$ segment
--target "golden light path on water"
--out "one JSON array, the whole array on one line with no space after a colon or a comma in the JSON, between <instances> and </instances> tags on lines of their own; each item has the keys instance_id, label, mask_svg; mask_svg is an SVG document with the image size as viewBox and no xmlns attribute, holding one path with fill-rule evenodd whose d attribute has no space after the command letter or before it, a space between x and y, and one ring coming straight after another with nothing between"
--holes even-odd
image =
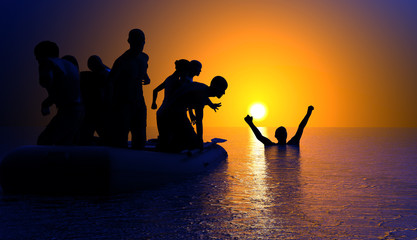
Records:
<instances>
[{"instance_id":1,"label":"golden light path on water","mask_svg":"<svg viewBox=\"0 0 417 240\"><path fill-rule=\"evenodd\" d=\"M250 189L251 209L256 211L258 220L258 224L261 229L269 229L275 227L279 227L274 219L270 217L272 214L270 210L269 206L272 200L268 194L267 174L267 165L265 155L264 147L262 143L257 140L254 134L250 133L250 152L249 165L248 163L249 171L252 176L251 188ZM266 135L266 130L263 126L257 129L259 129L264 136ZM264 107L259 104L258 106Z\"/></svg>"},{"instance_id":2,"label":"golden light path on water","mask_svg":"<svg viewBox=\"0 0 417 240\"><path fill-rule=\"evenodd\" d=\"M271 234L271 231L280 232L284 232L281 218L276 218L273 207L274 200L270 194L270 183L267 178L269 177L265 155L265 149L262 143L258 141L249 128L248 132L249 136L249 143L247 148L241 149L241 154L238 161L229 161L227 173L229 176L229 187L225 194L225 200L220 206L230 210L234 216L228 223L235 228L240 230L243 235L252 231L256 231L259 236L267 236ZM266 134L266 128L260 127L261 134Z\"/></svg>"}]
</instances>

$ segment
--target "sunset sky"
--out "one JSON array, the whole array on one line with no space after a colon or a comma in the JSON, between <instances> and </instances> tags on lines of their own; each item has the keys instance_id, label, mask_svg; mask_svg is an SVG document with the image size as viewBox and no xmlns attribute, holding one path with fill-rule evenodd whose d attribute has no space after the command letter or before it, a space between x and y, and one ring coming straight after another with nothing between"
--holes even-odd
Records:
<instances>
[{"instance_id":1,"label":"sunset sky","mask_svg":"<svg viewBox=\"0 0 417 240\"><path fill-rule=\"evenodd\" d=\"M74 55L78 60L82 71L87 69L87 58L94 54L101 56L105 64L111 67L115 59L128 49L127 34L131 28L141 28L147 37L144 51L150 56L148 73L152 82L143 88L148 109L148 126L156 126L155 110L150 109L152 90L174 71L174 61L180 59L199 60L203 65L202 73L193 80L208 84L214 76L221 75L227 79L229 87L224 98L211 100L222 103L221 109L215 113L209 108L205 109L204 126L244 126L243 117L249 113L249 106L255 102L262 103L267 109L268 114L264 120L255 123L259 126L297 126L305 114L309 105L313 105L315 109L309 123L309 127L417 127L417 1L335 1L223 0L122 0L114 1L92 0L68 0L8 1L0 2L1 33L0 106L1 114L0 125L44 125L50 120L40 115L40 104L47 92L38 85L37 63L33 54L33 47L42 40L52 40L60 46L61 56L68 54ZM163 101L160 93L158 105Z\"/></svg>"}]
</instances>

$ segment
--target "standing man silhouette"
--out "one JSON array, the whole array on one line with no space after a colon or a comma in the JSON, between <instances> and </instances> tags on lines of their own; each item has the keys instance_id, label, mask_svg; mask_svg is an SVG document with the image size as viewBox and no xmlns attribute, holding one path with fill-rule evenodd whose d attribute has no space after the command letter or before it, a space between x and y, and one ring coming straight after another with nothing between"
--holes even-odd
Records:
<instances>
[{"instance_id":1,"label":"standing man silhouette","mask_svg":"<svg viewBox=\"0 0 417 240\"><path fill-rule=\"evenodd\" d=\"M128 147L128 133L131 132L132 138L132 148L137 149L142 149L146 141L146 129L147 111L143 93L142 85L146 85L150 83L150 79L147 73L148 63L149 58L147 54L143 52L145 41L145 34L139 29L133 29L129 32L128 41L131 47L115 61L109 76L109 80L113 87L112 112L112 123L108 130L110 134L106 137L108 142L111 146L120 147Z\"/></svg>"}]
</instances>

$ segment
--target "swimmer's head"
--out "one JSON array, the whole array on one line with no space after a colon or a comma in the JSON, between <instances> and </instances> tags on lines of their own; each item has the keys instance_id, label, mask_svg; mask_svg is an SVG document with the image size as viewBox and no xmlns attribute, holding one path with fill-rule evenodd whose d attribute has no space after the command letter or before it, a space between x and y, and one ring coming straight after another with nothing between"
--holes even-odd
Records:
<instances>
[{"instance_id":1,"label":"swimmer's head","mask_svg":"<svg viewBox=\"0 0 417 240\"><path fill-rule=\"evenodd\" d=\"M278 141L278 143L286 143L287 137L287 132L285 127L281 126L277 128L275 132L275 137Z\"/></svg>"}]
</instances>

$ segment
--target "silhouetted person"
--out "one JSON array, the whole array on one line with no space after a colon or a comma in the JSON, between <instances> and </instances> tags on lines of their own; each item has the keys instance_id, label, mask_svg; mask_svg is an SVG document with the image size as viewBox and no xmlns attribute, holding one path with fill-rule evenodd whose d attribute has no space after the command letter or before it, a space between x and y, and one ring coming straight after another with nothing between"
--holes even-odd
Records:
<instances>
[{"instance_id":1,"label":"silhouetted person","mask_svg":"<svg viewBox=\"0 0 417 240\"><path fill-rule=\"evenodd\" d=\"M180 60L175 61L175 72L164 80L160 85L153 90L153 96L151 108L153 109L157 109L157 105L156 102L158 94L161 90L164 90L164 98L161 107L164 108L164 106L168 104L173 96L175 91L178 90L182 83L181 79L185 78L187 73L189 69L190 62L189 61L184 59L180 59Z\"/></svg>"},{"instance_id":2,"label":"silhouetted person","mask_svg":"<svg viewBox=\"0 0 417 240\"><path fill-rule=\"evenodd\" d=\"M171 75L165 79L166 80L153 90L153 97L151 109L157 109L156 99L159 91L164 90L164 98L162 103L160 107L157 112L157 120L159 115L164 113L166 108L172 104L172 100L176 92L182 85L181 79L185 78L185 77L189 68L190 61L183 59L175 61L175 72ZM169 140L169 129L166 129L167 124L162 121L157 121L157 126L159 134L158 141L159 139L159 144L166 145Z\"/></svg>"},{"instance_id":3,"label":"silhouetted person","mask_svg":"<svg viewBox=\"0 0 417 240\"><path fill-rule=\"evenodd\" d=\"M199 75L201 71L202 66L200 62L196 60L189 61L184 59L180 59L175 62L176 71L166 79L166 80L153 90L153 99L151 109L157 109L156 99L159 91L164 90L164 99L162 104L164 105L164 102L169 102L169 101L177 90L184 84L193 82L193 77Z\"/></svg>"},{"instance_id":4,"label":"silhouetted person","mask_svg":"<svg viewBox=\"0 0 417 240\"><path fill-rule=\"evenodd\" d=\"M74 56L70 55L66 55L62 57L60 58L64 60L65 60L73 64L77 69L77 71L79 71L79 67L77 59ZM48 113L49 115L49 108L54 104L52 100L53 99L48 98L44 100L42 109L45 109Z\"/></svg>"},{"instance_id":5,"label":"silhouetted person","mask_svg":"<svg viewBox=\"0 0 417 240\"><path fill-rule=\"evenodd\" d=\"M96 55L91 55L88 60L88 67L91 71L84 71L80 73L82 99L85 107L85 117L81 128L80 137L80 145L97 145L97 139L93 136L95 131L101 139L104 135L104 131L108 118L110 103L110 88L108 78L110 70L107 66L103 64L101 58Z\"/></svg>"},{"instance_id":6,"label":"silhouetted person","mask_svg":"<svg viewBox=\"0 0 417 240\"><path fill-rule=\"evenodd\" d=\"M59 49L55 42L44 41L36 45L34 51L35 56L39 64L39 79L40 85L46 89L48 93L48 97L42 103L41 111L44 116L50 114L50 106L55 104L57 108L57 113L52 119L45 129L40 135L37 142L40 145L71 145L75 144L76 139L83 116L83 107L81 103L79 72L74 64L64 59L59 59Z\"/></svg>"},{"instance_id":7,"label":"silhouetted person","mask_svg":"<svg viewBox=\"0 0 417 240\"><path fill-rule=\"evenodd\" d=\"M200 75L202 69L202 65L199 61L195 60L192 60L190 63L190 68L188 73L186 77L185 76L185 81L188 83L193 82L193 78ZM190 120L193 123L191 124L195 124L196 122L196 118L194 113L191 108L190 110L189 108L188 112ZM210 105L216 112L217 108L213 108L213 105L210 101L209 107Z\"/></svg>"},{"instance_id":8,"label":"silhouetted person","mask_svg":"<svg viewBox=\"0 0 417 240\"><path fill-rule=\"evenodd\" d=\"M292 139L291 137L291 140L287 142L287 132L285 128L286 127L278 127L275 132L275 136L278 141L278 143L274 143L269 139L263 136L261 133L254 124L253 121L253 117L247 115L244 119L250 127L253 132L258 140L264 144L265 146L278 145L294 145L299 146L301 137L302 137L303 131L307 123L314 108L313 106L309 106L308 109L307 113L299 125L299 126L296 133Z\"/></svg>"},{"instance_id":9,"label":"silhouetted person","mask_svg":"<svg viewBox=\"0 0 417 240\"><path fill-rule=\"evenodd\" d=\"M195 60L191 60L189 66L189 72L188 72L186 77L186 81L191 82L193 82L193 78L200 75L202 69L202 65L199 61Z\"/></svg>"},{"instance_id":10,"label":"silhouetted person","mask_svg":"<svg viewBox=\"0 0 417 240\"><path fill-rule=\"evenodd\" d=\"M146 141L146 116L147 112L143 92L142 86L151 83L147 73L148 63L149 56L143 52L145 41L145 34L139 29L134 29L129 32L128 41L130 45L130 49L123 54L115 61L109 76L109 80L113 87L112 112L112 123L106 131L106 140L110 145L118 147L128 147L128 133L131 132L132 138L132 148L137 149L142 149Z\"/></svg>"},{"instance_id":11,"label":"silhouetted person","mask_svg":"<svg viewBox=\"0 0 417 240\"><path fill-rule=\"evenodd\" d=\"M228 85L226 80L223 77L217 76L212 79L210 86L208 86L202 83L194 82L188 84L180 89L177 93L171 104L165 109L165 111L157 116L157 121L167 125L163 127L169 130L168 141L160 146L162 151L176 152L187 149L202 148L203 146L203 126L202 122L203 118L203 110L205 106L209 104L209 97L215 97L220 98L224 95ZM187 116L187 109L193 109L196 113L196 127L197 133L195 132L193 127ZM160 133L160 135L163 139L165 133Z\"/></svg>"}]
</instances>

